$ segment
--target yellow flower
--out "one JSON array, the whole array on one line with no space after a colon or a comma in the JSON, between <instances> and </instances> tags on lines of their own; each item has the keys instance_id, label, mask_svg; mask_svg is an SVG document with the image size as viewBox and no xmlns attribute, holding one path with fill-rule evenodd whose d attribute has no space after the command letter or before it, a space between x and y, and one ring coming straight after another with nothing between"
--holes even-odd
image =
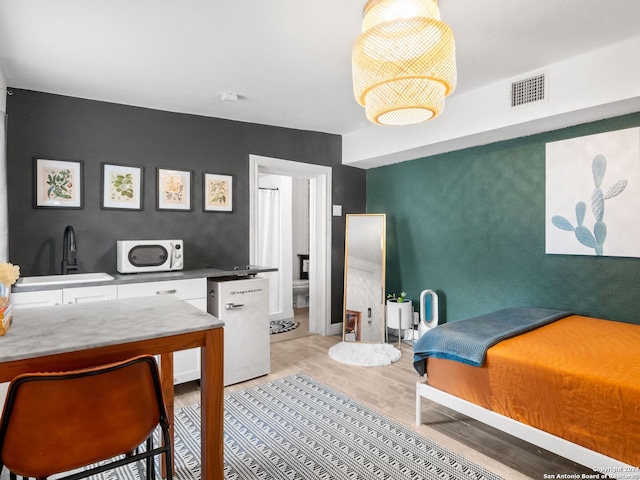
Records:
<instances>
[{"instance_id":1,"label":"yellow flower","mask_svg":"<svg viewBox=\"0 0 640 480\"><path fill-rule=\"evenodd\" d=\"M16 282L20 275L20 267L12 264L8 262L3 262L5 263L0 263L0 284L8 285L12 285Z\"/></svg>"}]
</instances>

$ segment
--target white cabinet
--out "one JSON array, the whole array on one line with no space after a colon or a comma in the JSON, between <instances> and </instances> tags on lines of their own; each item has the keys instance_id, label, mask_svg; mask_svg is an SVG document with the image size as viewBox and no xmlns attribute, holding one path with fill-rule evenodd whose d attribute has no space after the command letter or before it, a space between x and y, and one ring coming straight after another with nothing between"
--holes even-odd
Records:
<instances>
[{"instance_id":1,"label":"white cabinet","mask_svg":"<svg viewBox=\"0 0 640 480\"><path fill-rule=\"evenodd\" d=\"M79 287L12 293L12 304L15 309L47 306L65 303L80 303L116 299L118 293L116 285L102 285L98 286Z\"/></svg>"},{"instance_id":2,"label":"white cabinet","mask_svg":"<svg viewBox=\"0 0 640 480\"><path fill-rule=\"evenodd\" d=\"M16 309L48 306L61 304L63 300L63 293L62 289L57 289L53 290L47 290L24 292L17 292L19 293L12 292L11 296L12 308Z\"/></svg>"},{"instance_id":3,"label":"white cabinet","mask_svg":"<svg viewBox=\"0 0 640 480\"><path fill-rule=\"evenodd\" d=\"M82 303L100 301L117 299L118 290L116 285L104 285L102 286L94 286L70 288L64 288L62 291L62 300L64 304L77 303Z\"/></svg>"},{"instance_id":4,"label":"white cabinet","mask_svg":"<svg viewBox=\"0 0 640 480\"><path fill-rule=\"evenodd\" d=\"M118 298L126 298L172 294L203 311L207 312L207 278L192 279L124 284L118 285ZM200 379L200 348L174 352L174 384Z\"/></svg>"},{"instance_id":5,"label":"white cabinet","mask_svg":"<svg viewBox=\"0 0 640 480\"><path fill-rule=\"evenodd\" d=\"M167 281L161 281L125 284L118 285L118 298L127 298L149 296L157 295L172 294L183 300L205 299L205 306L204 310L206 311L206 290L207 286L205 278L190 279Z\"/></svg>"}]
</instances>

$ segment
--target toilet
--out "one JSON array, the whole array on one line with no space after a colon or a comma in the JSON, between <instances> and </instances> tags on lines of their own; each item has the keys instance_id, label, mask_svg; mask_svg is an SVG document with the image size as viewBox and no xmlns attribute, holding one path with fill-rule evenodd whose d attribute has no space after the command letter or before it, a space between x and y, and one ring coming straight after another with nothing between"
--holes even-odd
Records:
<instances>
[{"instance_id":1,"label":"toilet","mask_svg":"<svg viewBox=\"0 0 640 480\"><path fill-rule=\"evenodd\" d=\"M297 280L293 280L293 304L294 308L304 308L308 307L309 297L309 279L299 279Z\"/></svg>"}]
</instances>

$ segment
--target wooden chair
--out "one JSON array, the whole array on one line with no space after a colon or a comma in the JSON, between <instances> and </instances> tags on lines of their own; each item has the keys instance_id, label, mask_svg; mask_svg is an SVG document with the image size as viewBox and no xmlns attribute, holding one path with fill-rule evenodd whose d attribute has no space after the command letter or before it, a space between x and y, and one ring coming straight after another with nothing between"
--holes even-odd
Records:
<instances>
[{"instance_id":1,"label":"wooden chair","mask_svg":"<svg viewBox=\"0 0 640 480\"><path fill-rule=\"evenodd\" d=\"M172 457L168 419L156 363L154 357L145 355L122 362L70 372L26 374L16 377L10 384L0 426L0 473L6 465L13 480L17 475L42 479L58 473L67 472L111 459L102 465L61 477L69 480L86 477L130 463L146 459L147 480L155 480L154 456L164 454L169 480L172 473ZM153 432L159 424L162 432L162 445L154 449ZM137 448L147 441L145 450Z\"/></svg>"}]
</instances>

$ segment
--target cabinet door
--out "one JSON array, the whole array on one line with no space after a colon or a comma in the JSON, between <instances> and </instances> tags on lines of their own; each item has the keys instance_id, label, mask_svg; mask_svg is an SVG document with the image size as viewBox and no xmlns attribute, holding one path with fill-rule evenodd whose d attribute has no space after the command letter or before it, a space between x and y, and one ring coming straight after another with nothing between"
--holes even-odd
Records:
<instances>
[{"instance_id":1,"label":"cabinet door","mask_svg":"<svg viewBox=\"0 0 640 480\"><path fill-rule=\"evenodd\" d=\"M53 290L47 290L13 293L11 294L12 308L16 309L48 306L61 304L63 300L63 294L62 289L55 289Z\"/></svg>"},{"instance_id":2,"label":"cabinet door","mask_svg":"<svg viewBox=\"0 0 640 480\"><path fill-rule=\"evenodd\" d=\"M126 298L172 294L203 311L207 312L207 302L206 295L207 283L206 278L193 279L125 284L118 285L118 298ZM201 372L200 367L200 349L196 348L174 352L174 384L177 384L200 379Z\"/></svg>"},{"instance_id":3,"label":"cabinet door","mask_svg":"<svg viewBox=\"0 0 640 480\"><path fill-rule=\"evenodd\" d=\"M104 285L100 286L94 286L70 288L64 288L62 292L63 303L67 304L76 303L82 303L117 299L118 290L116 285Z\"/></svg>"},{"instance_id":4,"label":"cabinet door","mask_svg":"<svg viewBox=\"0 0 640 480\"><path fill-rule=\"evenodd\" d=\"M132 284L122 284L118 285L118 298L127 298L148 296L168 294L172 294L183 300L202 298L206 298L206 290L207 286L205 278L165 281L136 283Z\"/></svg>"},{"instance_id":5,"label":"cabinet door","mask_svg":"<svg viewBox=\"0 0 640 480\"><path fill-rule=\"evenodd\" d=\"M184 383L190 381L199 380L201 376L200 363L200 348L193 348L195 349L182 350L174 352L174 384ZM207 311L207 302L206 298L199 298L185 301L203 311Z\"/></svg>"}]
</instances>

